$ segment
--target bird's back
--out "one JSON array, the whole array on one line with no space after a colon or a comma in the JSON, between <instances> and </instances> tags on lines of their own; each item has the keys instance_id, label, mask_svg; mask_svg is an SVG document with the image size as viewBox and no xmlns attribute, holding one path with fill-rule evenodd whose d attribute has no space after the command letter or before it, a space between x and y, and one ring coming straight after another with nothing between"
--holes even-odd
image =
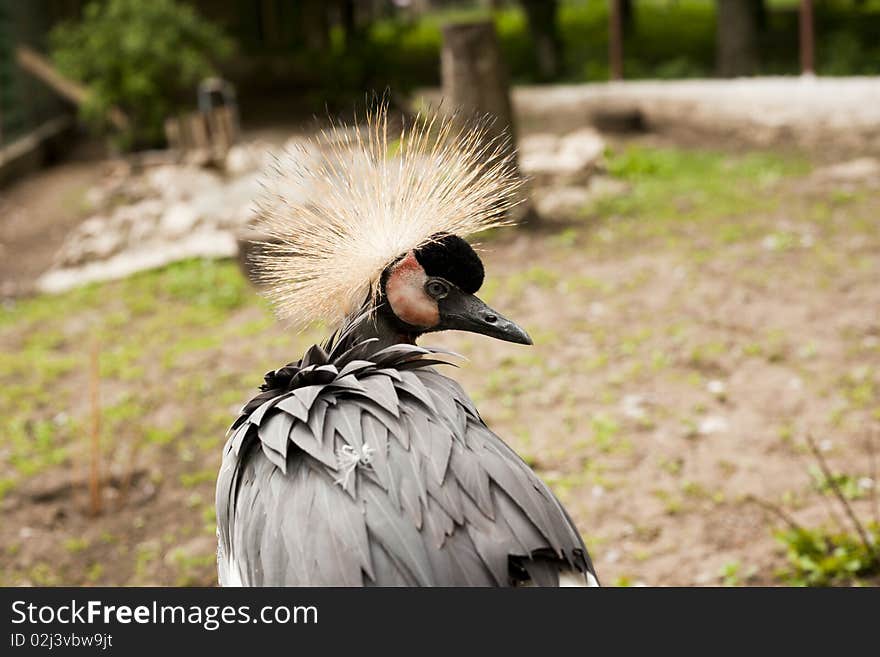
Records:
<instances>
[{"instance_id":1,"label":"bird's back","mask_svg":"<svg viewBox=\"0 0 880 657\"><path fill-rule=\"evenodd\" d=\"M596 582L591 560L573 523L547 487L507 445L486 427L472 402L456 382L436 371L431 350L406 344L379 349L370 340L326 350L314 346L302 360L267 375L263 392L246 405L230 432L217 487L220 580L222 585L407 586L483 586L589 584Z\"/></svg>"}]
</instances>

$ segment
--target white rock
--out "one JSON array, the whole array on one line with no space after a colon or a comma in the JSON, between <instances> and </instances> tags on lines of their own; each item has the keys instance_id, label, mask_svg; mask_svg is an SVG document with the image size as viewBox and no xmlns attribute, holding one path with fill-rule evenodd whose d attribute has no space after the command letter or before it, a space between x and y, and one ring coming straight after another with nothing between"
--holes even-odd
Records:
<instances>
[{"instance_id":1,"label":"white rock","mask_svg":"<svg viewBox=\"0 0 880 657\"><path fill-rule=\"evenodd\" d=\"M591 201L591 195L588 189L584 187L568 186L564 187L552 188L540 194L535 197L535 206L539 214L546 215L553 215L562 213L575 212L583 209Z\"/></svg>"},{"instance_id":2,"label":"white rock","mask_svg":"<svg viewBox=\"0 0 880 657\"><path fill-rule=\"evenodd\" d=\"M210 171L193 166L166 165L148 169L145 173L145 179L149 186L159 195L167 201L177 201L191 198L199 194L219 189L223 186L223 181L218 174Z\"/></svg>"},{"instance_id":3,"label":"white rock","mask_svg":"<svg viewBox=\"0 0 880 657\"><path fill-rule=\"evenodd\" d=\"M628 191L628 185L622 181L607 175L595 175L590 178L589 185L590 194L595 198L599 198L618 195Z\"/></svg>"},{"instance_id":4,"label":"white rock","mask_svg":"<svg viewBox=\"0 0 880 657\"><path fill-rule=\"evenodd\" d=\"M118 251L124 240L121 235L108 229L104 230L106 231L92 237L84 242L84 254L88 256L100 259L108 256Z\"/></svg>"},{"instance_id":5,"label":"white rock","mask_svg":"<svg viewBox=\"0 0 880 657\"><path fill-rule=\"evenodd\" d=\"M585 172L594 168L604 152L605 143L600 134L591 128L584 128L568 134L560 138L547 134L532 135L521 139L519 146L520 153L519 162L521 170L528 175L568 175Z\"/></svg>"},{"instance_id":6,"label":"white rock","mask_svg":"<svg viewBox=\"0 0 880 657\"><path fill-rule=\"evenodd\" d=\"M614 563L618 562L621 556L621 550L613 548L606 553L605 557L605 561L609 563Z\"/></svg>"},{"instance_id":7,"label":"white rock","mask_svg":"<svg viewBox=\"0 0 880 657\"><path fill-rule=\"evenodd\" d=\"M104 226L107 221L107 216L99 215L89 218L81 223L78 229L78 233L83 236L91 236L99 234L103 229Z\"/></svg>"},{"instance_id":8,"label":"white rock","mask_svg":"<svg viewBox=\"0 0 880 657\"><path fill-rule=\"evenodd\" d=\"M602 156L606 147L604 139L593 128L584 128L568 134L562 139L559 149L560 156L572 162L578 162L581 169L592 167Z\"/></svg>"},{"instance_id":9,"label":"white rock","mask_svg":"<svg viewBox=\"0 0 880 657\"><path fill-rule=\"evenodd\" d=\"M228 151L225 162L225 169L228 175L240 175L253 170L259 166L259 157L247 147L243 145L235 145Z\"/></svg>"},{"instance_id":10,"label":"white rock","mask_svg":"<svg viewBox=\"0 0 880 657\"><path fill-rule=\"evenodd\" d=\"M880 179L880 161L874 158L868 157L863 157L821 168L814 173L814 176L821 179L838 182L860 182Z\"/></svg>"},{"instance_id":11,"label":"white rock","mask_svg":"<svg viewBox=\"0 0 880 657\"><path fill-rule=\"evenodd\" d=\"M163 236L168 237L176 237L184 235L191 231L198 221L199 215L190 203L177 203L170 206L165 212L161 220L160 226Z\"/></svg>"},{"instance_id":12,"label":"white rock","mask_svg":"<svg viewBox=\"0 0 880 657\"><path fill-rule=\"evenodd\" d=\"M771 234L764 237L762 241L762 246L765 250L770 251L776 251L779 247L779 238L776 234Z\"/></svg>"},{"instance_id":13,"label":"white rock","mask_svg":"<svg viewBox=\"0 0 880 657\"><path fill-rule=\"evenodd\" d=\"M709 435L727 431L729 426L727 419L721 416L708 416L700 421L698 428L698 433L702 435Z\"/></svg>"},{"instance_id":14,"label":"white rock","mask_svg":"<svg viewBox=\"0 0 880 657\"><path fill-rule=\"evenodd\" d=\"M551 153L557 151L559 147L560 139L557 135L546 133L539 133L525 136L520 139L517 144L517 149L521 155L537 153Z\"/></svg>"},{"instance_id":15,"label":"white rock","mask_svg":"<svg viewBox=\"0 0 880 657\"><path fill-rule=\"evenodd\" d=\"M647 414L645 406L646 402L645 398L640 395L633 394L624 396L621 402L621 408L623 415L630 419L639 420L644 419Z\"/></svg>"},{"instance_id":16,"label":"white rock","mask_svg":"<svg viewBox=\"0 0 880 657\"><path fill-rule=\"evenodd\" d=\"M726 393L726 386L724 382L720 380L712 380L707 383L707 388L710 393L718 397L724 396Z\"/></svg>"}]
</instances>

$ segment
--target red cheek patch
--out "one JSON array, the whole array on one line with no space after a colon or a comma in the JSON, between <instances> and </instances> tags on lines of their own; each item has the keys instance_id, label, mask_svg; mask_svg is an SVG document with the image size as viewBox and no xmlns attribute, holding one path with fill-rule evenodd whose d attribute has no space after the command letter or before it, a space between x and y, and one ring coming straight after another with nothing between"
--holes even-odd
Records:
<instances>
[{"instance_id":1,"label":"red cheek patch","mask_svg":"<svg viewBox=\"0 0 880 657\"><path fill-rule=\"evenodd\" d=\"M436 326L439 322L439 311L436 301L429 296L424 290L424 285L428 277L411 251L404 258L395 265L386 281L385 292L394 314L403 321L414 326L425 328Z\"/></svg>"}]
</instances>

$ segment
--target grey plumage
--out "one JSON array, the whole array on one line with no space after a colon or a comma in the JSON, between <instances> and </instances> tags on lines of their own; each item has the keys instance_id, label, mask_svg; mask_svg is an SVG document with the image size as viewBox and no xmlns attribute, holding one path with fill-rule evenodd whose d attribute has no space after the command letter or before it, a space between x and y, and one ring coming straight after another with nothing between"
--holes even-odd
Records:
<instances>
[{"instance_id":1,"label":"grey plumage","mask_svg":"<svg viewBox=\"0 0 880 657\"><path fill-rule=\"evenodd\" d=\"M354 341L343 336L324 347L312 347L300 361L267 375L263 391L247 404L229 432L217 487L220 583L252 585L387 586L463 586L558 585L560 571L575 571L588 583L596 574L575 526L549 489L502 440L489 430L461 386L435 369L440 352L405 343L379 349L375 340Z\"/></svg>"}]
</instances>

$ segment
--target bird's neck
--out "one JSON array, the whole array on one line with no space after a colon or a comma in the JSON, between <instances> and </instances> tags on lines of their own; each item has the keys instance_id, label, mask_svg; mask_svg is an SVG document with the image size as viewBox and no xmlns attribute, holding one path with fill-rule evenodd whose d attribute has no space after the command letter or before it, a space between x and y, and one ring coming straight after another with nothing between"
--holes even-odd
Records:
<instances>
[{"instance_id":1,"label":"bird's neck","mask_svg":"<svg viewBox=\"0 0 880 657\"><path fill-rule=\"evenodd\" d=\"M374 338L379 340L375 347L379 349L397 344L414 344L419 334L418 332L410 331L388 311L387 304L381 304L376 310L360 322L351 332L351 341L356 342Z\"/></svg>"}]
</instances>

